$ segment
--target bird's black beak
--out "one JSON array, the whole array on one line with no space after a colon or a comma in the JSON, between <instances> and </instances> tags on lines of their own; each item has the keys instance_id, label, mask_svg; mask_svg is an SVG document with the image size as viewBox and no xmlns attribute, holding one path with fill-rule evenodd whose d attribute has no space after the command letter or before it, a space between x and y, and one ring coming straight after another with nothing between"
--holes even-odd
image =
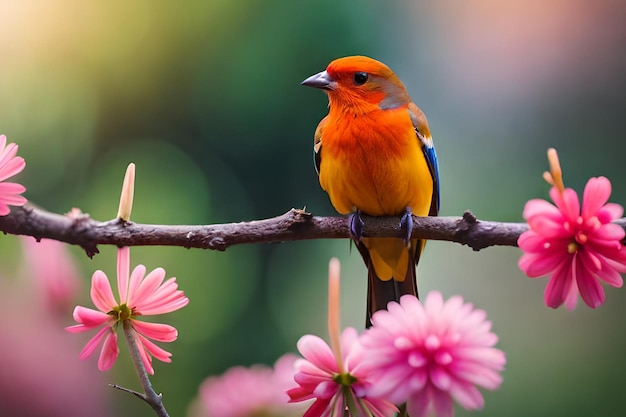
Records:
<instances>
[{"instance_id":1,"label":"bird's black beak","mask_svg":"<svg viewBox=\"0 0 626 417\"><path fill-rule=\"evenodd\" d=\"M328 73L327 71L323 71L308 78L301 82L301 85L303 85L321 89L328 90L332 90L336 87L336 83Z\"/></svg>"}]
</instances>

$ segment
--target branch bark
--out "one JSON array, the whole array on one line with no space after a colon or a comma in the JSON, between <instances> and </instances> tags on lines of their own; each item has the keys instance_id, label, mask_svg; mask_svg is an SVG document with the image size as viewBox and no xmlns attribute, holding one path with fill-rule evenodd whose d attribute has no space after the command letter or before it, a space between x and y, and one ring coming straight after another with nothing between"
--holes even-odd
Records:
<instances>
[{"instance_id":1,"label":"branch bark","mask_svg":"<svg viewBox=\"0 0 626 417\"><path fill-rule=\"evenodd\" d=\"M135 246L176 246L224 251L231 246L242 244L279 242L296 240L350 238L348 217L320 217L296 208L276 217L255 221L207 225L156 225L127 222L117 219L103 222L92 219L87 214L74 214L62 215L49 212L30 205L13 208L9 215L0 217L0 231L10 234L32 236L37 239L47 238L81 246L90 257L98 253L98 245ZM466 245L477 251L494 245L516 246L519 235L528 229L527 223L508 223L479 220L468 210L460 217L415 217L412 237L455 242ZM363 235L367 237L402 237L403 233L397 217L372 217L364 216L365 224ZM616 223L626 227L626 219L621 219Z\"/></svg>"}]
</instances>

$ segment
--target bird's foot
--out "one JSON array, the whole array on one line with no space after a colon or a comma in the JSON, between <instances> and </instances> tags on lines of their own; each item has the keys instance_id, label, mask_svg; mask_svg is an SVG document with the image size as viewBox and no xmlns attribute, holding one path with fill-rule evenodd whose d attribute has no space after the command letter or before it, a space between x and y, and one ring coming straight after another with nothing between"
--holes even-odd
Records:
<instances>
[{"instance_id":1,"label":"bird's foot","mask_svg":"<svg viewBox=\"0 0 626 417\"><path fill-rule=\"evenodd\" d=\"M350 233L355 241L360 241L363 235L364 221L361 215L361 211L357 210L356 212L350 215Z\"/></svg>"},{"instance_id":2,"label":"bird's foot","mask_svg":"<svg viewBox=\"0 0 626 417\"><path fill-rule=\"evenodd\" d=\"M404 244L407 246L409 246L410 241L413 229L413 218L412 209L409 207L407 207L404 212L401 218L399 227L403 230L405 234L403 238Z\"/></svg>"}]
</instances>

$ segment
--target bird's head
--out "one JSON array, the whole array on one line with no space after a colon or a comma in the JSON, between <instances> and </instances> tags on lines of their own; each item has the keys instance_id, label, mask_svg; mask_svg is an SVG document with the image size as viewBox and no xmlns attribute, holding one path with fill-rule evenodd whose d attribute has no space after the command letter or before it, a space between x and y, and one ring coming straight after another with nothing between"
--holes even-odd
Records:
<instances>
[{"instance_id":1,"label":"bird's head","mask_svg":"<svg viewBox=\"0 0 626 417\"><path fill-rule=\"evenodd\" d=\"M342 108L360 112L365 112L375 109L391 109L408 105L411 100L403 84L388 66L371 58L363 56L351 56L333 60L325 70L308 78L302 82L302 85L323 89L328 94L331 108L336 105Z\"/></svg>"}]
</instances>

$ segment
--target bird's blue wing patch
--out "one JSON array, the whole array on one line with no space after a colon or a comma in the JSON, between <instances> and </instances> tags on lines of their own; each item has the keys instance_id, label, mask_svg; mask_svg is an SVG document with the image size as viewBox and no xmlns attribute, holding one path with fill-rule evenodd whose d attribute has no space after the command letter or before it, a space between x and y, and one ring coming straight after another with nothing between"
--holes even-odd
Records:
<instances>
[{"instance_id":1,"label":"bird's blue wing patch","mask_svg":"<svg viewBox=\"0 0 626 417\"><path fill-rule=\"evenodd\" d=\"M423 151L428 164L431 175L433 179L433 195L429 215L433 216L438 214L440 206L440 185L438 163L437 155L434 147L432 144L424 143L423 146Z\"/></svg>"},{"instance_id":2,"label":"bird's blue wing patch","mask_svg":"<svg viewBox=\"0 0 626 417\"><path fill-rule=\"evenodd\" d=\"M433 182L433 191L429 213L430 217L438 215L440 204L440 184L438 164L438 160L432 139L424 113L412 102L408 104L408 112L412 123L416 133L417 137L421 144L422 151L427 162Z\"/></svg>"}]
</instances>

